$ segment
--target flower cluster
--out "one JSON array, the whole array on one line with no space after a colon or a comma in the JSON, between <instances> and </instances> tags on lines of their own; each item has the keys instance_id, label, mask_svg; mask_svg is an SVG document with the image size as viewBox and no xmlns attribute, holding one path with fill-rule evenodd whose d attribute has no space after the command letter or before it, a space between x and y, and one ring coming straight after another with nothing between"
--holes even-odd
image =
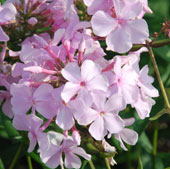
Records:
<instances>
[{"instance_id":1,"label":"flower cluster","mask_svg":"<svg viewBox=\"0 0 170 169\"><path fill-rule=\"evenodd\" d=\"M13 124L16 129L20 130L27 131L30 142L28 152L32 152L38 142L38 152L42 160L49 168L55 168L58 166L70 168L80 168L81 165L80 156L90 161L91 155L87 154L81 146L84 139L91 136L93 140L100 141L106 152L115 152L115 149L108 144L104 138L113 136L119 141L122 148L127 151L124 142L131 145L135 145L138 139L138 134L127 126L134 124L135 118L122 119L119 112L125 110L128 104L136 110L141 120L149 116L151 109L155 102L152 98L159 95L157 89L152 86L153 78L148 75L148 67L147 65L140 69L139 64L140 58L140 54L147 50L144 48L127 54L115 56L111 61L104 58L106 54L100 45L98 39L106 40L107 49L121 53L127 52L131 49L133 44L140 44L145 42L149 35L147 24L143 17L146 12L153 13L149 7L146 0L84 0L84 3L77 0L56 0L52 1L42 0L26 0L22 2L15 0L11 0L0 6L0 39L3 49L0 56L0 86L4 87L0 92L0 101L4 101L2 107L4 112L8 117L13 118ZM13 36L9 31L12 27L24 34L19 45L21 49L17 51L7 48L7 41L11 40ZM87 8L86 12L90 21L79 19L77 6L78 3L85 4ZM42 26L49 28L47 31L40 32ZM114 164L115 162L112 158L109 163ZM10 58L11 62L7 63L6 58ZM57 127L63 132L58 132ZM19 26L23 26L20 31ZM49 127L53 125L55 129ZM8 34L3 31L7 30ZM65 156L63 160L63 152Z\"/></svg>"}]
</instances>

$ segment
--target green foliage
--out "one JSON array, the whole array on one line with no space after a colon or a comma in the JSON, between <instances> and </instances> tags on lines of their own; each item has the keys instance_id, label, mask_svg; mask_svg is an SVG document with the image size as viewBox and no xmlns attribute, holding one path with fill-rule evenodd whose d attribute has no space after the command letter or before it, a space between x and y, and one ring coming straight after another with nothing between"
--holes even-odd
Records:
<instances>
[{"instance_id":1,"label":"green foliage","mask_svg":"<svg viewBox=\"0 0 170 169\"><path fill-rule=\"evenodd\" d=\"M140 157L139 156L138 168L139 169L143 169L143 165Z\"/></svg>"}]
</instances>

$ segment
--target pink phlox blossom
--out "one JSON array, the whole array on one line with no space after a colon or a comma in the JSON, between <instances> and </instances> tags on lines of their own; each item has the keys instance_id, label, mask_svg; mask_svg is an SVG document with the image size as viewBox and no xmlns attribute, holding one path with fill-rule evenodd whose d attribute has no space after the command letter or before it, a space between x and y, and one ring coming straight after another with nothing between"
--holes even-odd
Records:
<instances>
[{"instance_id":1,"label":"pink phlox blossom","mask_svg":"<svg viewBox=\"0 0 170 169\"><path fill-rule=\"evenodd\" d=\"M99 10L106 11L107 11L113 7L113 3L112 0L97 0L99 1L91 0L84 0L85 5L88 7L87 10L88 14L91 15L92 15Z\"/></svg>"},{"instance_id":2,"label":"pink phlox blossom","mask_svg":"<svg viewBox=\"0 0 170 169\"><path fill-rule=\"evenodd\" d=\"M104 138L102 141L102 143L103 147L106 152L114 154L115 152L116 154L116 148L115 147L110 145ZM117 164L113 157L109 157L108 160L111 166L115 166L113 165Z\"/></svg>"},{"instance_id":3,"label":"pink phlox blossom","mask_svg":"<svg viewBox=\"0 0 170 169\"><path fill-rule=\"evenodd\" d=\"M142 19L136 19L137 16L141 13L142 9L142 4L139 2L134 0L133 2L129 1L123 2L125 1L118 2L120 1L117 0L113 1L116 16L112 17L107 13L103 11L97 11L93 16L91 21L93 30L95 34L101 37L106 37L106 43L109 51L110 50L115 51L120 53L124 53L131 49L133 43L134 44L144 43L147 38L148 38L149 34L148 27L146 21ZM103 25L105 25L105 29L103 29Z\"/></svg>"},{"instance_id":4,"label":"pink phlox blossom","mask_svg":"<svg viewBox=\"0 0 170 169\"><path fill-rule=\"evenodd\" d=\"M123 142L123 141L128 144L131 145L135 145L138 139L138 135L137 132L136 132L131 129L127 128L123 128L121 132L120 130L120 132L115 134L114 137L120 142L120 146L126 151L128 150L125 146ZM125 119L124 118L125 126L129 126L133 124L135 120L133 119L135 118L130 118L129 119Z\"/></svg>"},{"instance_id":5,"label":"pink phlox blossom","mask_svg":"<svg viewBox=\"0 0 170 169\"><path fill-rule=\"evenodd\" d=\"M59 105L59 107L57 112L56 123L57 125L64 130L68 130L72 128L74 124L73 110L72 109L69 104L68 102L67 104L62 100L61 96L61 92L62 92L64 86L62 86L60 87L55 89L53 93L53 95L56 99L57 97L57 101Z\"/></svg>"},{"instance_id":6,"label":"pink phlox blossom","mask_svg":"<svg viewBox=\"0 0 170 169\"><path fill-rule=\"evenodd\" d=\"M107 133L108 131L112 133L116 133L120 131L121 131L124 126L123 120L121 119L116 110L120 110L124 109L125 104L122 99L120 95L116 94L107 99L106 95L107 94L100 91L95 91L91 94L92 96L92 101L86 102L85 103L83 99L81 100L79 99L75 101L74 106L76 111L75 112L75 117L80 125L85 125L85 126L90 124L89 131L92 136L93 137L97 140L102 140Z\"/></svg>"},{"instance_id":7,"label":"pink phlox blossom","mask_svg":"<svg viewBox=\"0 0 170 169\"><path fill-rule=\"evenodd\" d=\"M138 97L138 98L135 103L131 104L131 106L135 108L141 120L142 119L146 119L144 118L149 117L152 107L155 103L155 102L152 98L147 95L141 90L140 89L140 93Z\"/></svg>"},{"instance_id":8,"label":"pink phlox blossom","mask_svg":"<svg viewBox=\"0 0 170 169\"><path fill-rule=\"evenodd\" d=\"M152 11L149 7L148 4L148 0L139 0L139 1L142 5L143 6L143 10L142 11L138 17L139 18L144 18L142 17L146 14L144 13L150 13L151 15Z\"/></svg>"},{"instance_id":9,"label":"pink phlox blossom","mask_svg":"<svg viewBox=\"0 0 170 169\"><path fill-rule=\"evenodd\" d=\"M52 29L55 31L58 29L63 28L71 29L73 28L75 24L77 24L79 20L75 7L73 3L73 0L56 0L49 4L49 10L50 10L52 15L53 21Z\"/></svg>"},{"instance_id":10,"label":"pink phlox blossom","mask_svg":"<svg viewBox=\"0 0 170 169\"><path fill-rule=\"evenodd\" d=\"M2 25L9 24L9 23L14 21L15 19L15 17L17 13L17 11L14 5L11 3L6 2L6 3L1 6L0 4L0 25Z\"/></svg>"},{"instance_id":11,"label":"pink phlox blossom","mask_svg":"<svg viewBox=\"0 0 170 169\"><path fill-rule=\"evenodd\" d=\"M58 106L56 101L53 95L54 88L50 85L48 84L44 84L40 85L37 89L33 89L36 90L33 92L32 88L31 88L25 84L17 84L13 83L11 86L11 90L10 91L12 96L11 103L13 107L12 109L13 109L14 114L26 114L31 107L32 107L32 112L35 113L34 111L37 110L37 112L38 112L46 118L49 119L54 118L52 117L56 116Z\"/></svg>"},{"instance_id":12,"label":"pink phlox blossom","mask_svg":"<svg viewBox=\"0 0 170 169\"><path fill-rule=\"evenodd\" d=\"M33 151L35 147L37 142L37 138L40 133L41 133L40 126L41 126L43 122L44 121L35 115L33 114L28 115L22 114L15 114L13 121L13 123L14 127L18 130L28 131L28 135L30 143L29 145L28 152L32 152Z\"/></svg>"},{"instance_id":13,"label":"pink phlox blossom","mask_svg":"<svg viewBox=\"0 0 170 169\"><path fill-rule=\"evenodd\" d=\"M112 96L112 93L119 93L122 97L124 100L126 104L130 104L135 102L137 100L139 93L139 89L137 85L138 79L138 75L134 69L130 66L125 64L126 65L122 65L122 62L120 57L118 56L113 59L114 64L113 68L110 75L110 72L107 77L108 77L110 84L110 91Z\"/></svg>"},{"instance_id":14,"label":"pink phlox blossom","mask_svg":"<svg viewBox=\"0 0 170 169\"><path fill-rule=\"evenodd\" d=\"M84 151L85 150L77 146L77 145L70 136L66 137L65 137L59 133L53 132L47 132L49 133L45 135L44 134L43 139L39 140L39 144L40 148L39 147L40 156L43 162L46 163L47 166L51 168L55 168L60 165L62 167L64 166L68 168L75 168L77 169L81 167L81 161L79 157L77 156L81 156L87 160L90 160L91 156ZM64 152L65 157L64 162L62 155ZM46 146L46 149L44 149L44 142Z\"/></svg>"},{"instance_id":15,"label":"pink phlox blossom","mask_svg":"<svg viewBox=\"0 0 170 169\"><path fill-rule=\"evenodd\" d=\"M97 90L101 90L106 92L108 88L108 83L106 79L101 73L100 69L99 68L93 61L89 60L85 60L82 64L81 69L80 68L76 63L68 63L62 71L63 72L61 72L64 78L69 81L65 84L65 85L63 90L61 94L62 99L67 103L73 96L77 94L80 90L84 88L90 92L90 91Z\"/></svg>"},{"instance_id":16,"label":"pink phlox blossom","mask_svg":"<svg viewBox=\"0 0 170 169\"><path fill-rule=\"evenodd\" d=\"M137 99L135 103L131 105L133 106L131 107L135 107L137 111L140 118L143 119L147 117L149 117L150 112L152 107L155 103L155 101L151 98L154 97L158 97L159 95L158 91L152 84L154 80L151 76L148 75L148 72L149 70L147 65L140 70L139 74L139 78L138 85L140 88L140 94Z\"/></svg>"},{"instance_id":17,"label":"pink phlox blossom","mask_svg":"<svg viewBox=\"0 0 170 169\"><path fill-rule=\"evenodd\" d=\"M145 65L140 71L139 76L139 80L138 84L142 91L147 95L151 97L158 97L159 95L158 90L151 84L154 82L154 78L148 75L149 70L148 65Z\"/></svg>"}]
</instances>

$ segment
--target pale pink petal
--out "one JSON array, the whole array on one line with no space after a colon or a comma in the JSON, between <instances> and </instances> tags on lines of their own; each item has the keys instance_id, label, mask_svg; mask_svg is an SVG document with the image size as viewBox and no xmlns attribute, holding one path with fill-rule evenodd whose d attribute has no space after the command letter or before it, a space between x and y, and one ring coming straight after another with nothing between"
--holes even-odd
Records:
<instances>
[{"instance_id":1,"label":"pale pink petal","mask_svg":"<svg viewBox=\"0 0 170 169\"><path fill-rule=\"evenodd\" d=\"M123 97L126 103L129 104L136 102L137 99L139 95L139 90L137 86L127 85L129 84L124 84L121 89L122 89L122 91Z\"/></svg>"},{"instance_id":2,"label":"pale pink petal","mask_svg":"<svg viewBox=\"0 0 170 169\"><path fill-rule=\"evenodd\" d=\"M106 99L107 97L106 93L100 90L96 90L92 92L91 95L93 99L93 101L95 105L95 109L99 111L104 111Z\"/></svg>"},{"instance_id":3,"label":"pale pink petal","mask_svg":"<svg viewBox=\"0 0 170 169\"><path fill-rule=\"evenodd\" d=\"M59 110L56 120L56 124L61 128L64 130L68 130L71 129L74 124L74 121L73 116L71 110L70 110L66 107L64 107L60 112Z\"/></svg>"},{"instance_id":4,"label":"pale pink petal","mask_svg":"<svg viewBox=\"0 0 170 169\"><path fill-rule=\"evenodd\" d=\"M132 118L123 119L125 123L125 126L129 126L133 124L135 122L135 118L132 117Z\"/></svg>"},{"instance_id":5,"label":"pale pink petal","mask_svg":"<svg viewBox=\"0 0 170 169\"><path fill-rule=\"evenodd\" d=\"M52 41L52 45L58 45L58 44L62 39L64 35L65 31L65 29L60 29L58 30L54 33L54 37Z\"/></svg>"},{"instance_id":6,"label":"pale pink petal","mask_svg":"<svg viewBox=\"0 0 170 169\"><path fill-rule=\"evenodd\" d=\"M91 159L91 155L87 154L83 148L77 147L74 147L70 148L72 152L76 154L81 156L87 160L90 160Z\"/></svg>"},{"instance_id":7,"label":"pale pink petal","mask_svg":"<svg viewBox=\"0 0 170 169\"><path fill-rule=\"evenodd\" d=\"M102 11L97 11L93 16L91 21L93 30L95 34L99 36L104 37L110 34L110 32L114 30L117 25L117 21L106 13Z\"/></svg>"},{"instance_id":8,"label":"pale pink petal","mask_svg":"<svg viewBox=\"0 0 170 169\"><path fill-rule=\"evenodd\" d=\"M80 158L75 155L71 152L67 152L69 153L65 153L65 158L64 163L67 168L73 168L77 169L81 167L81 162Z\"/></svg>"},{"instance_id":9,"label":"pale pink petal","mask_svg":"<svg viewBox=\"0 0 170 169\"><path fill-rule=\"evenodd\" d=\"M147 117L149 117L150 112L152 107L155 103L156 102L152 99L146 96L147 97L140 96L137 101L133 106L134 106L140 118L143 119Z\"/></svg>"},{"instance_id":10,"label":"pale pink petal","mask_svg":"<svg viewBox=\"0 0 170 169\"><path fill-rule=\"evenodd\" d=\"M82 125L88 125L89 124L97 118L98 118L99 114L98 112L90 108L87 108L79 111L77 111L77 115L79 113L82 115L78 115L81 117L77 118L79 124Z\"/></svg>"},{"instance_id":11,"label":"pale pink petal","mask_svg":"<svg viewBox=\"0 0 170 169\"><path fill-rule=\"evenodd\" d=\"M12 107L14 113L23 114L25 113L31 108L32 104L32 98L30 88L28 86L20 84L12 84L10 90L11 94L13 97L11 99L11 103L13 107L13 109Z\"/></svg>"},{"instance_id":12,"label":"pale pink petal","mask_svg":"<svg viewBox=\"0 0 170 169\"><path fill-rule=\"evenodd\" d=\"M128 150L125 146L120 136L120 134L116 134L114 135L115 137L120 143L121 149L122 147L125 151L129 151Z\"/></svg>"},{"instance_id":13,"label":"pale pink petal","mask_svg":"<svg viewBox=\"0 0 170 169\"><path fill-rule=\"evenodd\" d=\"M71 82L75 83L79 83L81 78L81 76L80 69L76 63L69 63L64 67L66 68L62 69L62 74L65 79Z\"/></svg>"},{"instance_id":14,"label":"pale pink petal","mask_svg":"<svg viewBox=\"0 0 170 169\"><path fill-rule=\"evenodd\" d=\"M48 119L52 119L55 115L56 117L57 112L57 108L54 102L56 100L50 100L48 101L42 101L36 102L36 103L35 107L38 112L46 118Z\"/></svg>"},{"instance_id":15,"label":"pale pink petal","mask_svg":"<svg viewBox=\"0 0 170 169\"><path fill-rule=\"evenodd\" d=\"M83 0L86 6L90 6L94 0Z\"/></svg>"},{"instance_id":16,"label":"pale pink petal","mask_svg":"<svg viewBox=\"0 0 170 169\"><path fill-rule=\"evenodd\" d=\"M84 81L88 81L96 77L96 76L100 75L100 71L98 66L97 68L97 65L91 60L85 60L82 65L81 68L81 72L82 80Z\"/></svg>"},{"instance_id":17,"label":"pale pink petal","mask_svg":"<svg viewBox=\"0 0 170 169\"><path fill-rule=\"evenodd\" d=\"M126 32L124 27L120 27L110 33L107 37L106 39L106 43L108 47L109 50L115 51L119 53L124 53L131 49L132 45L129 34Z\"/></svg>"},{"instance_id":18,"label":"pale pink petal","mask_svg":"<svg viewBox=\"0 0 170 169\"><path fill-rule=\"evenodd\" d=\"M129 0L127 3L127 0L125 2L128 4L125 4L124 8L123 8L121 16L126 19L134 19L132 20L136 19L136 16L137 18L142 11L142 7L143 9L142 3L135 0Z\"/></svg>"},{"instance_id":19,"label":"pale pink petal","mask_svg":"<svg viewBox=\"0 0 170 169\"><path fill-rule=\"evenodd\" d=\"M97 76L91 80L86 83L86 88L90 91L97 90L101 90L105 92L106 92L109 86L108 82L107 81L104 77L105 76L100 75L98 76Z\"/></svg>"},{"instance_id":20,"label":"pale pink petal","mask_svg":"<svg viewBox=\"0 0 170 169\"><path fill-rule=\"evenodd\" d=\"M13 63L12 70L12 75L14 78L22 75L23 69L25 65L23 63L17 62L14 64Z\"/></svg>"},{"instance_id":21,"label":"pale pink petal","mask_svg":"<svg viewBox=\"0 0 170 169\"><path fill-rule=\"evenodd\" d=\"M130 129L126 128L124 128L122 132L121 131L120 135L123 141L130 145L135 145L138 139L138 134L134 131Z\"/></svg>"},{"instance_id":22,"label":"pale pink petal","mask_svg":"<svg viewBox=\"0 0 170 169\"><path fill-rule=\"evenodd\" d=\"M61 96L63 100L67 103L68 103L71 98L79 91L80 87L80 85L79 84L75 84L70 82L67 82L64 87L63 91L61 92Z\"/></svg>"},{"instance_id":23,"label":"pale pink petal","mask_svg":"<svg viewBox=\"0 0 170 169\"><path fill-rule=\"evenodd\" d=\"M2 108L2 112L3 110L4 114L10 118L14 117L13 116L12 108L11 101L10 99L6 99L6 100L3 105ZM1 104L1 103L0 102L0 104Z\"/></svg>"},{"instance_id":24,"label":"pale pink petal","mask_svg":"<svg viewBox=\"0 0 170 169\"><path fill-rule=\"evenodd\" d=\"M29 130L28 123L28 119L26 115L22 114L17 114L16 116L15 114L13 121L13 125L17 130L21 130L28 131Z\"/></svg>"},{"instance_id":25,"label":"pale pink petal","mask_svg":"<svg viewBox=\"0 0 170 169\"><path fill-rule=\"evenodd\" d=\"M114 65L113 70L115 74L119 77L121 77L121 73L122 69L121 70L122 64L122 62L120 57L115 57L114 60Z\"/></svg>"},{"instance_id":26,"label":"pale pink petal","mask_svg":"<svg viewBox=\"0 0 170 169\"><path fill-rule=\"evenodd\" d=\"M36 90L33 95L33 97L35 100L36 101L41 101L51 99L53 91L54 91L54 88L49 84L43 84L39 86Z\"/></svg>"},{"instance_id":27,"label":"pale pink petal","mask_svg":"<svg viewBox=\"0 0 170 169\"><path fill-rule=\"evenodd\" d=\"M128 24L128 29L127 31L129 32L132 44L133 43L137 43L137 44L145 42L146 39L148 38L149 34L148 26L145 20L141 19L137 19L137 20L130 21Z\"/></svg>"},{"instance_id":28,"label":"pale pink petal","mask_svg":"<svg viewBox=\"0 0 170 169\"><path fill-rule=\"evenodd\" d=\"M29 131L28 136L30 142L29 145L28 152L32 152L34 149L36 145L37 141L36 137L30 132Z\"/></svg>"},{"instance_id":29,"label":"pale pink petal","mask_svg":"<svg viewBox=\"0 0 170 169\"><path fill-rule=\"evenodd\" d=\"M114 94L110 97L106 103L105 107L105 111L108 112L117 110L121 110L125 109L126 105L126 104L123 97L121 97L123 96L117 93L116 93Z\"/></svg>"},{"instance_id":30,"label":"pale pink petal","mask_svg":"<svg viewBox=\"0 0 170 169\"><path fill-rule=\"evenodd\" d=\"M119 133L124 127L124 122L118 115L110 113L105 113L104 116L104 122L107 129L110 133Z\"/></svg>"},{"instance_id":31,"label":"pale pink petal","mask_svg":"<svg viewBox=\"0 0 170 169\"><path fill-rule=\"evenodd\" d=\"M102 140L107 133L107 131L105 127L103 118L101 117L99 117L90 125L89 130L89 131L92 136L93 137L97 140Z\"/></svg>"},{"instance_id":32,"label":"pale pink petal","mask_svg":"<svg viewBox=\"0 0 170 169\"><path fill-rule=\"evenodd\" d=\"M6 33L5 33L1 27L0 25L0 42L5 42L9 40L9 38Z\"/></svg>"},{"instance_id":33,"label":"pale pink petal","mask_svg":"<svg viewBox=\"0 0 170 169\"><path fill-rule=\"evenodd\" d=\"M53 168L57 168L60 164L61 159L62 157L62 153L58 151L56 154L49 158L49 159L46 163L47 166L53 169Z\"/></svg>"}]
</instances>

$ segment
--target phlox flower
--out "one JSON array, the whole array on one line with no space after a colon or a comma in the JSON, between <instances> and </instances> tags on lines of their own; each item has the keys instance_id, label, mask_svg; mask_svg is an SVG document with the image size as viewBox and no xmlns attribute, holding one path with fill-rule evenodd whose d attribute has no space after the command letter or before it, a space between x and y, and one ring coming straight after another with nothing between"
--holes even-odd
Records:
<instances>
[{"instance_id":1,"label":"phlox flower","mask_svg":"<svg viewBox=\"0 0 170 169\"><path fill-rule=\"evenodd\" d=\"M38 87L34 93L30 87L24 84L17 84L13 83L11 86L11 90L10 91L12 96L11 103L13 107L12 109L13 109L14 114L26 114L31 107L32 107L32 112L35 113L34 111L36 110L42 115L46 118L49 119L53 118L56 114L57 110L57 104L55 99L52 94L54 89L53 88L51 85L47 84L43 84Z\"/></svg>"},{"instance_id":2,"label":"phlox flower","mask_svg":"<svg viewBox=\"0 0 170 169\"><path fill-rule=\"evenodd\" d=\"M89 60L85 60L81 66L81 70L80 67L75 63L68 63L62 71L63 72L61 72L64 78L69 81L65 84L65 85L63 90L61 94L62 99L67 103L70 99L82 89L84 88L88 90L89 91L97 90L101 90L106 92L108 88L108 84L106 80L102 74L101 74L100 70L96 64L93 61Z\"/></svg>"},{"instance_id":3,"label":"phlox flower","mask_svg":"<svg viewBox=\"0 0 170 169\"><path fill-rule=\"evenodd\" d=\"M92 15L99 10L106 11L112 8L113 7L113 3L112 0L97 0L99 1L91 0L84 0L85 5L88 7L87 10L88 14L91 15Z\"/></svg>"},{"instance_id":4,"label":"phlox flower","mask_svg":"<svg viewBox=\"0 0 170 169\"><path fill-rule=\"evenodd\" d=\"M134 131L131 129L127 128L123 128L121 132L120 130L120 132L115 134L114 137L118 140L119 140L121 146L126 152L127 150L127 149L124 144L123 141L128 144L131 145L135 145L138 139L138 134ZM133 124L135 120L133 119L135 118L130 118L128 119L124 119L125 125L125 126L129 126Z\"/></svg>"},{"instance_id":5,"label":"phlox flower","mask_svg":"<svg viewBox=\"0 0 170 169\"><path fill-rule=\"evenodd\" d=\"M147 38L148 38L149 34L148 27L146 21L142 19L136 19L137 16L141 13L142 9L142 4L136 0L123 2L123 1L119 2L118 0L114 0L113 2L114 4L114 8L116 16L113 17L107 13L103 11L97 11L93 16L91 21L93 30L95 34L101 37L106 37L106 43L109 50L115 51L120 53L124 53L131 49L133 43L134 44L144 43ZM103 24L104 26L105 24L104 29L103 28Z\"/></svg>"},{"instance_id":6,"label":"phlox flower","mask_svg":"<svg viewBox=\"0 0 170 169\"><path fill-rule=\"evenodd\" d=\"M114 64L113 68L110 75L110 72L107 77L108 77L110 84L110 88L111 94L116 92L116 93L118 92L122 97L126 103L126 104L130 104L135 102L137 100L139 92L139 89L137 85L138 78L138 74L136 72L131 66L127 65L122 65L121 57L118 56L117 58L116 56L113 62Z\"/></svg>"},{"instance_id":7,"label":"phlox flower","mask_svg":"<svg viewBox=\"0 0 170 169\"><path fill-rule=\"evenodd\" d=\"M51 168L55 168L59 165L64 168L63 166L67 167L68 168L73 168L77 169L81 167L81 161L79 157L77 155L81 156L87 160L90 160L91 156L85 152L83 148L78 147L78 145L73 141L72 137L69 136L65 137L62 134L54 132L48 132L48 134L46 134L42 135L42 139L39 140L39 144L40 148L39 147L40 156L43 162L46 163L47 166ZM62 155L64 152L65 158L63 163L63 159ZM45 144L45 149L44 147Z\"/></svg>"},{"instance_id":8,"label":"phlox flower","mask_svg":"<svg viewBox=\"0 0 170 169\"><path fill-rule=\"evenodd\" d=\"M75 116L77 120L80 125L90 125L89 129L89 133L97 140L101 140L105 137L108 132L113 133L117 133L122 130L124 126L124 122L123 121L118 114L117 111L120 110L124 109L125 104L121 96L117 94L113 95L109 98L107 100L106 94L100 91L95 91L91 94L93 99L93 104L89 103L87 104L81 100L80 99L76 101L75 101L74 105L76 112L75 111Z\"/></svg>"}]
</instances>

